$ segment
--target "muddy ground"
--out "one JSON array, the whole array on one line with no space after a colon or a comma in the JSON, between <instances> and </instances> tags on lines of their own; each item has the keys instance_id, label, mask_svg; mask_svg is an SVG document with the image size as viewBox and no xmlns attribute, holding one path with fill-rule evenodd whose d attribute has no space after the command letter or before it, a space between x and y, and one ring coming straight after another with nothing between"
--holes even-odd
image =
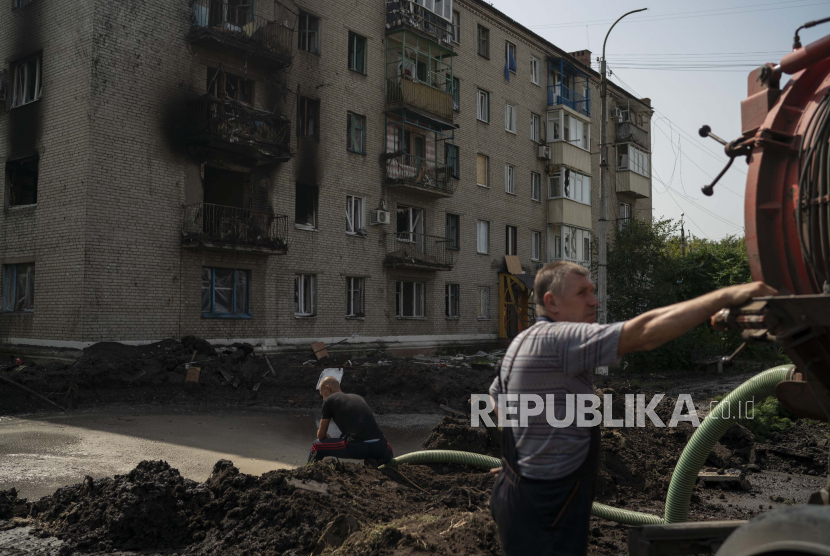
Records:
<instances>
[{"instance_id":1,"label":"muddy ground","mask_svg":"<svg viewBox=\"0 0 830 556\"><path fill-rule=\"evenodd\" d=\"M129 474L108 478L92 478L34 502L20 500L13 491L0 492L0 517L13 532L31 527L32 536L61 538L63 554L121 551L125 554L206 555L409 554L413 553L500 555L498 539L488 508L493 476L483 471L450 465L402 466L396 470L377 470L331 461L287 471L274 471L258 477L240 474L229 461L219 461L205 483L186 480L164 462L143 462ZM268 364L245 346L214 355L205 345L195 360L205 357L199 384L185 386L183 364L192 358L194 345L170 340L148 347L129 348L108 343L89 348L77 363L31 367L3 373L55 400L77 406L124 401L184 402L319 407L319 398L309 385L332 360L305 366L303 358L271 357L277 375L263 376ZM697 486L692 497L689 519L747 519L761 512L806 500L826 479L829 430L824 424L798 420L793 427L760 443L745 429L735 424L707 458L710 471L735 469L746 476L752 490ZM496 369L484 355L469 359L390 360L379 355L346 366L345 389L362 394L378 412L434 412L439 403L464 411L470 392L486 392ZM654 427L648 420L645 428L604 429L597 500L610 505L661 515L673 468L694 429L687 422L674 429ZM463 418L446 417L423 442L429 449L457 449L499 455L497 436L483 429L470 429ZM628 528L592 518L589 554L625 554ZM609 377L597 380L598 394L645 393L649 399L654 383ZM708 396L724 391L725 377L703 377L702 397L696 396L699 408ZM38 407L33 398L23 401L3 388L0 401L12 412ZM674 407L674 397L666 396L655 412L667 422ZM622 408L614 405L614 416L621 416Z\"/></svg>"}]
</instances>

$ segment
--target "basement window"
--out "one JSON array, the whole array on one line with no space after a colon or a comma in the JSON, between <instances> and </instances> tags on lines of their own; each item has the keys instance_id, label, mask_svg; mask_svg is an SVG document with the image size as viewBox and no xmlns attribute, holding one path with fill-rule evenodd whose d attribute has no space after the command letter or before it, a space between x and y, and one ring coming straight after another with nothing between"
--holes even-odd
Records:
<instances>
[{"instance_id":1,"label":"basement window","mask_svg":"<svg viewBox=\"0 0 830 556\"><path fill-rule=\"evenodd\" d=\"M35 272L34 263L2 265L2 312L26 313L34 311L34 278Z\"/></svg>"},{"instance_id":2,"label":"basement window","mask_svg":"<svg viewBox=\"0 0 830 556\"><path fill-rule=\"evenodd\" d=\"M295 191L295 228L312 231L317 229L318 188L315 186L310 186L297 183Z\"/></svg>"},{"instance_id":3,"label":"basement window","mask_svg":"<svg viewBox=\"0 0 830 556\"><path fill-rule=\"evenodd\" d=\"M6 173L9 192L9 206L16 206L35 205L37 201L38 169L38 157L32 157L13 161L6 162Z\"/></svg>"},{"instance_id":4,"label":"basement window","mask_svg":"<svg viewBox=\"0 0 830 556\"><path fill-rule=\"evenodd\" d=\"M425 318L425 284L421 282L406 282L400 281L396 283L396 316L400 318Z\"/></svg>"},{"instance_id":5,"label":"basement window","mask_svg":"<svg viewBox=\"0 0 830 556\"><path fill-rule=\"evenodd\" d=\"M202 291L201 310L203 318L251 318L250 301L250 270L207 267L202 267Z\"/></svg>"},{"instance_id":6,"label":"basement window","mask_svg":"<svg viewBox=\"0 0 830 556\"><path fill-rule=\"evenodd\" d=\"M20 61L14 65L13 73L14 77L12 104L11 108L14 108L28 104L40 99L42 94L41 71L41 54Z\"/></svg>"},{"instance_id":7,"label":"basement window","mask_svg":"<svg viewBox=\"0 0 830 556\"><path fill-rule=\"evenodd\" d=\"M303 274L295 276L294 297L294 311L295 317L309 317L316 316L317 276L312 274Z\"/></svg>"}]
</instances>

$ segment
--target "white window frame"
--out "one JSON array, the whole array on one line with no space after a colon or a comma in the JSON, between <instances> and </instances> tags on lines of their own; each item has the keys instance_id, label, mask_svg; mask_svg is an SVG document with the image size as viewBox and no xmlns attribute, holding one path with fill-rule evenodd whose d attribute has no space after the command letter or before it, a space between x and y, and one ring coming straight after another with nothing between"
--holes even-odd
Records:
<instances>
[{"instance_id":1,"label":"white window frame","mask_svg":"<svg viewBox=\"0 0 830 556\"><path fill-rule=\"evenodd\" d=\"M355 318L361 318L365 316L365 277L346 277L346 317ZM359 311L355 311L356 298L359 298L360 305Z\"/></svg>"},{"instance_id":2,"label":"white window frame","mask_svg":"<svg viewBox=\"0 0 830 556\"><path fill-rule=\"evenodd\" d=\"M309 53L319 55L320 53L321 18L312 14L301 10L298 23L298 48ZM316 29L310 29L309 24L312 19L316 20ZM304 23L305 29L302 28Z\"/></svg>"},{"instance_id":3,"label":"white window frame","mask_svg":"<svg viewBox=\"0 0 830 556\"><path fill-rule=\"evenodd\" d=\"M618 208L619 210L618 225L618 229L622 230L625 225L630 221L632 214L631 207L631 203L619 202Z\"/></svg>"},{"instance_id":4,"label":"white window frame","mask_svg":"<svg viewBox=\"0 0 830 556\"><path fill-rule=\"evenodd\" d=\"M617 170L622 171L629 170L646 178L650 178L650 153L632 143L625 143L617 145ZM621 152L624 147L625 153Z\"/></svg>"},{"instance_id":5,"label":"white window frame","mask_svg":"<svg viewBox=\"0 0 830 556\"><path fill-rule=\"evenodd\" d=\"M365 224L365 199L354 195L346 195L346 233L352 235L365 235L366 231Z\"/></svg>"},{"instance_id":6,"label":"white window frame","mask_svg":"<svg viewBox=\"0 0 830 556\"><path fill-rule=\"evenodd\" d=\"M294 313L295 317L311 317L316 316L317 290L317 274L299 274L295 275L294 286L295 304ZM310 307L306 307L306 292L309 291L309 299Z\"/></svg>"},{"instance_id":7,"label":"white window frame","mask_svg":"<svg viewBox=\"0 0 830 556\"><path fill-rule=\"evenodd\" d=\"M407 319L411 318L422 319L426 317L425 312L425 282L418 282L396 281L396 318ZM404 289L408 286L412 287L412 301L413 305L412 310L412 315L404 316L404 298L405 300ZM420 304L418 292L420 289Z\"/></svg>"},{"instance_id":8,"label":"white window frame","mask_svg":"<svg viewBox=\"0 0 830 556\"><path fill-rule=\"evenodd\" d=\"M505 237L506 241L505 250L505 255L512 256L518 255L518 226L506 225L505 229L506 233Z\"/></svg>"},{"instance_id":9,"label":"white window frame","mask_svg":"<svg viewBox=\"0 0 830 556\"><path fill-rule=\"evenodd\" d=\"M476 233L477 243L476 251L480 254L489 254L489 228L490 222L488 221L478 220L476 225L477 235Z\"/></svg>"},{"instance_id":10,"label":"white window frame","mask_svg":"<svg viewBox=\"0 0 830 556\"><path fill-rule=\"evenodd\" d=\"M42 95L42 54L36 55L23 59L14 64L14 73L12 92L12 103L11 108L15 108L29 104L41 99ZM29 74L30 64L33 60L35 62L34 66L35 76L34 91L29 91Z\"/></svg>"},{"instance_id":11,"label":"white window frame","mask_svg":"<svg viewBox=\"0 0 830 556\"><path fill-rule=\"evenodd\" d=\"M547 142L552 142L565 141L574 146L590 152L591 136L591 125L589 120L587 121L570 113L565 110L560 109L548 111L547 116L547 125L548 133Z\"/></svg>"},{"instance_id":12,"label":"white window frame","mask_svg":"<svg viewBox=\"0 0 830 556\"><path fill-rule=\"evenodd\" d=\"M445 316L448 318L460 318L460 285L456 283L445 284Z\"/></svg>"},{"instance_id":13,"label":"white window frame","mask_svg":"<svg viewBox=\"0 0 830 556\"><path fill-rule=\"evenodd\" d=\"M541 118L538 114L531 113L531 119L530 132L531 140L537 143L541 143Z\"/></svg>"},{"instance_id":14,"label":"white window frame","mask_svg":"<svg viewBox=\"0 0 830 556\"><path fill-rule=\"evenodd\" d=\"M531 74L530 79L533 84L540 86L540 77L541 73L540 68L540 60L533 56L530 56L531 70Z\"/></svg>"},{"instance_id":15,"label":"white window frame","mask_svg":"<svg viewBox=\"0 0 830 556\"><path fill-rule=\"evenodd\" d=\"M477 318L480 320L488 320L491 318L490 307L490 286L478 286L477 290L478 292L478 299Z\"/></svg>"},{"instance_id":16,"label":"white window frame","mask_svg":"<svg viewBox=\"0 0 830 556\"><path fill-rule=\"evenodd\" d=\"M532 261L539 261L541 250L541 232L536 231L532 231L531 234L531 257L530 257Z\"/></svg>"},{"instance_id":17,"label":"white window frame","mask_svg":"<svg viewBox=\"0 0 830 556\"><path fill-rule=\"evenodd\" d=\"M537 172L531 172L531 200L536 201L541 201L541 174Z\"/></svg>"},{"instance_id":18,"label":"white window frame","mask_svg":"<svg viewBox=\"0 0 830 556\"><path fill-rule=\"evenodd\" d=\"M553 224L548 226L549 261L562 260L573 262L585 266L590 264L591 260L591 230L576 227L563 224Z\"/></svg>"},{"instance_id":19,"label":"white window frame","mask_svg":"<svg viewBox=\"0 0 830 556\"><path fill-rule=\"evenodd\" d=\"M489 115L489 99L490 93L481 89L477 89L477 119L482 122L489 123L490 122Z\"/></svg>"},{"instance_id":20,"label":"white window frame","mask_svg":"<svg viewBox=\"0 0 830 556\"><path fill-rule=\"evenodd\" d=\"M476 167L477 181L477 185L482 187L489 188L489 156L481 153L477 153L477 163ZM485 164L485 173L484 178L487 183L480 183L478 180L478 157L483 157Z\"/></svg>"},{"instance_id":21,"label":"white window frame","mask_svg":"<svg viewBox=\"0 0 830 556\"><path fill-rule=\"evenodd\" d=\"M452 10L452 25L453 33L452 42L456 44L460 44L460 12L456 10ZM456 18L455 16L459 16Z\"/></svg>"},{"instance_id":22,"label":"white window frame","mask_svg":"<svg viewBox=\"0 0 830 556\"><path fill-rule=\"evenodd\" d=\"M515 174L515 166L509 164L505 164L505 192L512 195L516 195Z\"/></svg>"},{"instance_id":23,"label":"white window frame","mask_svg":"<svg viewBox=\"0 0 830 556\"><path fill-rule=\"evenodd\" d=\"M591 176L586 175L567 168L569 176L569 184L567 191L561 181L564 177L565 169L559 171L548 177L548 199L554 199L563 198L591 206L592 202Z\"/></svg>"},{"instance_id":24,"label":"white window frame","mask_svg":"<svg viewBox=\"0 0 830 556\"><path fill-rule=\"evenodd\" d=\"M517 69L518 67L517 49L516 44L509 41L505 41L505 63L507 68L508 66L508 71L516 76L517 71L515 70L509 69L509 54L512 49L513 58L516 63Z\"/></svg>"},{"instance_id":25,"label":"white window frame","mask_svg":"<svg viewBox=\"0 0 830 556\"><path fill-rule=\"evenodd\" d=\"M516 135L517 131L517 107L506 102L505 107L505 130Z\"/></svg>"},{"instance_id":26,"label":"white window frame","mask_svg":"<svg viewBox=\"0 0 830 556\"><path fill-rule=\"evenodd\" d=\"M453 0L415 0L415 3L421 6L432 13L451 23L452 17Z\"/></svg>"}]
</instances>

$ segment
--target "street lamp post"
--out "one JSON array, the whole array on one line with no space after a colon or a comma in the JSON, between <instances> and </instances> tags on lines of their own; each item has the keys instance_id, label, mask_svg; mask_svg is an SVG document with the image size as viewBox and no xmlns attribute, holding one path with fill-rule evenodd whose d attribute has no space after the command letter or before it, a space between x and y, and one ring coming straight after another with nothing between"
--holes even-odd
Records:
<instances>
[{"instance_id":1,"label":"street lamp post","mask_svg":"<svg viewBox=\"0 0 830 556\"><path fill-rule=\"evenodd\" d=\"M608 37L618 22L628 15L647 10L646 8L628 12L616 20L607 33L604 41L601 62L601 118L600 169L600 203L599 236L598 290L600 307L599 314L599 323L607 323L607 243L608 203L606 187L606 179L608 164L606 136L607 102L607 83L605 50Z\"/></svg>"}]
</instances>

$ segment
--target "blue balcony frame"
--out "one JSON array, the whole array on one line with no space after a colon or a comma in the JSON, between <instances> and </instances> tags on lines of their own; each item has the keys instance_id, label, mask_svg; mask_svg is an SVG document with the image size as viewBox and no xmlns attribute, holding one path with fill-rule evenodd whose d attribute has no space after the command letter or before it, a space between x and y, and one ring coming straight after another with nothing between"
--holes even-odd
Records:
<instances>
[{"instance_id":1,"label":"blue balcony frame","mask_svg":"<svg viewBox=\"0 0 830 556\"><path fill-rule=\"evenodd\" d=\"M590 117L590 87L588 75L579 70L571 64L560 58L548 58L547 84L548 106L553 107L559 105L563 105ZM575 86L584 82L586 96L576 92ZM561 77L560 83L551 82L553 75L558 72Z\"/></svg>"}]
</instances>

